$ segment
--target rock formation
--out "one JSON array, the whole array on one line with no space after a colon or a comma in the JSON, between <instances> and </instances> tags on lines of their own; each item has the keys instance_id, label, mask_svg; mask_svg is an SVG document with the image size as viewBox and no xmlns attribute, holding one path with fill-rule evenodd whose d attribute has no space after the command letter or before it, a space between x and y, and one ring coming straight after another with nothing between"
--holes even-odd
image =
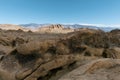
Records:
<instances>
[{"instance_id":1,"label":"rock formation","mask_svg":"<svg viewBox=\"0 0 120 80\"><path fill-rule=\"evenodd\" d=\"M61 25L60 24L52 25L44 26L36 28L27 28L22 26L10 24L0 24L0 29L5 30L17 30L21 31L30 32L43 33L67 33L74 32L74 29L66 28L65 28Z\"/></svg>"},{"instance_id":2,"label":"rock formation","mask_svg":"<svg viewBox=\"0 0 120 80\"><path fill-rule=\"evenodd\" d=\"M120 59L99 59L97 60L96 60L89 62L84 65L83 65L72 71L66 75L65 75L61 78L57 80L119 80L120 78L120 74L119 76L120 72Z\"/></svg>"},{"instance_id":3,"label":"rock formation","mask_svg":"<svg viewBox=\"0 0 120 80\"><path fill-rule=\"evenodd\" d=\"M100 30L96 30L86 29L82 31L77 31L65 34L57 34L51 33L53 34L43 33L26 32L19 30L7 30L9 31L4 30L0 30L0 80L97 80L119 80L119 71L120 65L119 67L120 57L120 38L119 31L104 32ZM60 25L56 25L48 28L56 30L59 28L63 31L63 27ZM48 27L44 29L47 31Z\"/></svg>"},{"instance_id":4,"label":"rock formation","mask_svg":"<svg viewBox=\"0 0 120 80\"><path fill-rule=\"evenodd\" d=\"M55 24L57 25L52 25L46 26L39 28L39 31L37 32L42 33L67 33L74 32L74 29L66 28L65 28L61 25L59 24Z\"/></svg>"}]
</instances>

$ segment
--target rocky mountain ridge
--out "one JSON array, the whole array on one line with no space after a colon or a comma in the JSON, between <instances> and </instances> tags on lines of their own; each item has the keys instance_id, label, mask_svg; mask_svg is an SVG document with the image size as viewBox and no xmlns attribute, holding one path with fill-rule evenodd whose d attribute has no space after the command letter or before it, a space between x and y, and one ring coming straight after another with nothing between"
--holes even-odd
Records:
<instances>
[{"instance_id":1,"label":"rocky mountain ridge","mask_svg":"<svg viewBox=\"0 0 120 80\"><path fill-rule=\"evenodd\" d=\"M118 29L120 28L110 27L101 27L86 25L81 25L77 24L71 25L67 24L69 25L57 24L23 24L19 25L5 24L0 24L0 29L7 30L18 30L29 31L43 33L67 33L77 31L83 28L86 29L84 28L93 29L99 30L99 29L104 31L108 31L106 32L113 30L114 29Z\"/></svg>"},{"instance_id":2,"label":"rocky mountain ridge","mask_svg":"<svg viewBox=\"0 0 120 80\"><path fill-rule=\"evenodd\" d=\"M9 24L1 24L0 27L1 29L6 30L21 30L26 32L29 31L39 33L67 33L74 32L74 29L68 28L63 28L65 27L59 24L54 25L50 25L36 28L32 29L34 28L30 28L21 26Z\"/></svg>"},{"instance_id":3,"label":"rocky mountain ridge","mask_svg":"<svg viewBox=\"0 0 120 80\"><path fill-rule=\"evenodd\" d=\"M66 28L70 28L74 29L83 28L96 29L100 29L107 32L112 30L115 29L120 29L120 27L110 26L101 26L89 25L85 24L87 25L79 24L60 24ZM39 28L40 27L52 25L53 24L47 24L49 23L45 24L41 24L31 23L29 24L20 24L20 26L28 27L33 28ZM55 24L54 23L54 25L55 25Z\"/></svg>"}]
</instances>

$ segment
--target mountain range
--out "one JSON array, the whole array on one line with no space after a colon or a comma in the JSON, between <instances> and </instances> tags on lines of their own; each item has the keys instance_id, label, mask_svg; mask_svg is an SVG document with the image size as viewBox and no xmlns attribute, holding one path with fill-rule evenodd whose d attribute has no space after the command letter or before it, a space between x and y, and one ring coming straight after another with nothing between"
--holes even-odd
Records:
<instances>
[{"instance_id":1,"label":"mountain range","mask_svg":"<svg viewBox=\"0 0 120 80\"><path fill-rule=\"evenodd\" d=\"M99 29L104 31L107 32L108 32L114 29L120 29L120 27L110 26L101 26L89 25L85 24L87 25L79 24L60 24L65 27L63 28L73 28L71 29L84 28L95 29ZM53 25L48 23L46 24L41 24L31 23L29 24L21 24L18 26L22 26L26 28L32 28L33 29L42 27L51 25Z\"/></svg>"},{"instance_id":2,"label":"mountain range","mask_svg":"<svg viewBox=\"0 0 120 80\"><path fill-rule=\"evenodd\" d=\"M86 24L87 25L83 24L85 25L81 24L41 24L32 23L28 24L21 24L17 25L9 24L0 24L0 29L7 30L20 30L18 29L25 31L39 32L39 33L43 32L41 33L65 33L77 31L80 29L82 30L83 28L88 29L102 30L106 32L108 32L114 29L120 29L120 27L112 26L114 27L104 26L98 26Z\"/></svg>"}]
</instances>

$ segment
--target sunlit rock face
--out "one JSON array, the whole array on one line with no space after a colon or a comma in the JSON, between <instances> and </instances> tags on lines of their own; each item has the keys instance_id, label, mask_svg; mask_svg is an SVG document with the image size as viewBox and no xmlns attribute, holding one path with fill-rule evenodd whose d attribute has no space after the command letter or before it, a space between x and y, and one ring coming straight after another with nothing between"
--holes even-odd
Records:
<instances>
[{"instance_id":1,"label":"sunlit rock face","mask_svg":"<svg viewBox=\"0 0 120 80\"><path fill-rule=\"evenodd\" d=\"M39 28L38 32L43 33L67 33L74 32L74 29L67 28L63 28L65 27L59 24L55 25L51 25L42 27Z\"/></svg>"}]
</instances>

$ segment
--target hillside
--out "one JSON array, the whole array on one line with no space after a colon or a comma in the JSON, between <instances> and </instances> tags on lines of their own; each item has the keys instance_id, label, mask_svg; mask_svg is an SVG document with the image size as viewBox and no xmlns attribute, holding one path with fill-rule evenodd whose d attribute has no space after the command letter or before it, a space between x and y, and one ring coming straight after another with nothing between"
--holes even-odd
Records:
<instances>
[{"instance_id":1,"label":"hillside","mask_svg":"<svg viewBox=\"0 0 120 80\"><path fill-rule=\"evenodd\" d=\"M71 32L66 34L42 33L27 32L16 30L7 30L9 31L4 30L0 30L0 80L84 80L82 79L91 80L108 80L112 79L115 80L119 80L119 72L120 64L119 66L120 54L120 30L117 29L110 32L105 32L100 30L88 29L86 28L79 31ZM59 24L58 28L63 29ZM51 27L56 29L56 25Z\"/></svg>"},{"instance_id":2,"label":"hillside","mask_svg":"<svg viewBox=\"0 0 120 80\"><path fill-rule=\"evenodd\" d=\"M30 30L21 26L10 24L0 24L0 29L7 30L20 30L27 31Z\"/></svg>"}]
</instances>

